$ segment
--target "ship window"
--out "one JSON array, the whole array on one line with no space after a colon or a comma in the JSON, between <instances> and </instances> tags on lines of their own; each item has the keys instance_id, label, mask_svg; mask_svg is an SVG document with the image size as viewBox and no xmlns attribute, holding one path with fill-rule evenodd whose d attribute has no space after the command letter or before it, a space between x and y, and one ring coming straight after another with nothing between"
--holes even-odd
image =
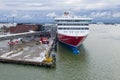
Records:
<instances>
[{"instance_id":1,"label":"ship window","mask_svg":"<svg viewBox=\"0 0 120 80\"><path fill-rule=\"evenodd\" d=\"M71 25L78 26L88 26L90 24L57 24L60 26L73 26Z\"/></svg>"},{"instance_id":2,"label":"ship window","mask_svg":"<svg viewBox=\"0 0 120 80\"><path fill-rule=\"evenodd\" d=\"M90 28L57 28L60 30L88 30Z\"/></svg>"},{"instance_id":3,"label":"ship window","mask_svg":"<svg viewBox=\"0 0 120 80\"><path fill-rule=\"evenodd\" d=\"M57 22L91 22L91 20L54 20Z\"/></svg>"}]
</instances>

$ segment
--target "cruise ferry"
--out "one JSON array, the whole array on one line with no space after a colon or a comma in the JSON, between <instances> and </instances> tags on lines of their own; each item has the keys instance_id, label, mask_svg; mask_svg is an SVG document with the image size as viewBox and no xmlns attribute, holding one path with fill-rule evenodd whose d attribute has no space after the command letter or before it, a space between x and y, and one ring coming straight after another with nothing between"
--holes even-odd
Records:
<instances>
[{"instance_id":1,"label":"cruise ferry","mask_svg":"<svg viewBox=\"0 0 120 80\"><path fill-rule=\"evenodd\" d=\"M57 37L59 41L67 45L73 49L73 52L77 54L78 52L79 54L78 46L80 46L87 36L89 32L89 25L92 19L90 18L83 18L75 16L73 16L68 12L64 12L64 15L61 17L55 17L55 19L57 26Z\"/></svg>"}]
</instances>

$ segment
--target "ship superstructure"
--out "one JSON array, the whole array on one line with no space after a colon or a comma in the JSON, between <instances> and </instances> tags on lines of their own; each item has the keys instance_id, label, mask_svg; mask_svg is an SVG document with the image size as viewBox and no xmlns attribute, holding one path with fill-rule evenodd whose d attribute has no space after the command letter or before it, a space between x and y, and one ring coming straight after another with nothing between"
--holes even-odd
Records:
<instances>
[{"instance_id":1,"label":"ship superstructure","mask_svg":"<svg viewBox=\"0 0 120 80\"><path fill-rule=\"evenodd\" d=\"M55 20L57 24L57 37L59 41L74 48L77 48L81 43L82 45L82 43L87 36L89 32L89 25L91 21L91 18L83 18L75 16L68 15L70 14L67 12L66 11L62 17L56 17Z\"/></svg>"}]
</instances>

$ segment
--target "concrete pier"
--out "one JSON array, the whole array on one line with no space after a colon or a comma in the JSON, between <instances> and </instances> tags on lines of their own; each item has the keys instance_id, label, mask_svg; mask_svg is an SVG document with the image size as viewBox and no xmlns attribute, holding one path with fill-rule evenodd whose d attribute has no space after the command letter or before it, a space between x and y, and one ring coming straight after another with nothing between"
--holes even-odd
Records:
<instances>
[{"instance_id":1,"label":"concrete pier","mask_svg":"<svg viewBox=\"0 0 120 80\"><path fill-rule=\"evenodd\" d=\"M23 64L27 64L40 66L49 67L55 67L55 55L53 54L51 54L51 52L54 42L54 40L50 39L49 40L49 44L42 44L37 41L34 40L29 42L24 43L20 43L16 44L11 47L11 51L10 49L10 45L7 44L8 40L6 41L1 41L0 44L4 44L5 45L3 49L3 46L0 46L0 62L9 63Z\"/></svg>"}]
</instances>

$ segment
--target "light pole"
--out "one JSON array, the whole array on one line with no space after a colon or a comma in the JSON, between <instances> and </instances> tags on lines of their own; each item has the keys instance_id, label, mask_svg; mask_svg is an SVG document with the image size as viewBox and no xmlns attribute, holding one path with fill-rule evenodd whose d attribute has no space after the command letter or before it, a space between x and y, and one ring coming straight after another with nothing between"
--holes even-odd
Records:
<instances>
[{"instance_id":1,"label":"light pole","mask_svg":"<svg viewBox=\"0 0 120 80\"><path fill-rule=\"evenodd\" d=\"M13 26L14 24L14 17L15 19L14 15L12 18L13 18Z\"/></svg>"},{"instance_id":2,"label":"light pole","mask_svg":"<svg viewBox=\"0 0 120 80\"><path fill-rule=\"evenodd\" d=\"M7 28L8 26L8 16L7 18Z\"/></svg>"},{"instance_id":3,"label":"light pole","mask_svg":"<svg viewBox=\"0 0 120 80\"><path fill-rule=\"evenodd\" d=\"M12 21L9 22L13 23L13 27L14 26L15 18L14 16L11 17L7 17L7 28L8 26L9 21L8 23L9 18L12 18Z\"/></svg>"}]
</instances>

